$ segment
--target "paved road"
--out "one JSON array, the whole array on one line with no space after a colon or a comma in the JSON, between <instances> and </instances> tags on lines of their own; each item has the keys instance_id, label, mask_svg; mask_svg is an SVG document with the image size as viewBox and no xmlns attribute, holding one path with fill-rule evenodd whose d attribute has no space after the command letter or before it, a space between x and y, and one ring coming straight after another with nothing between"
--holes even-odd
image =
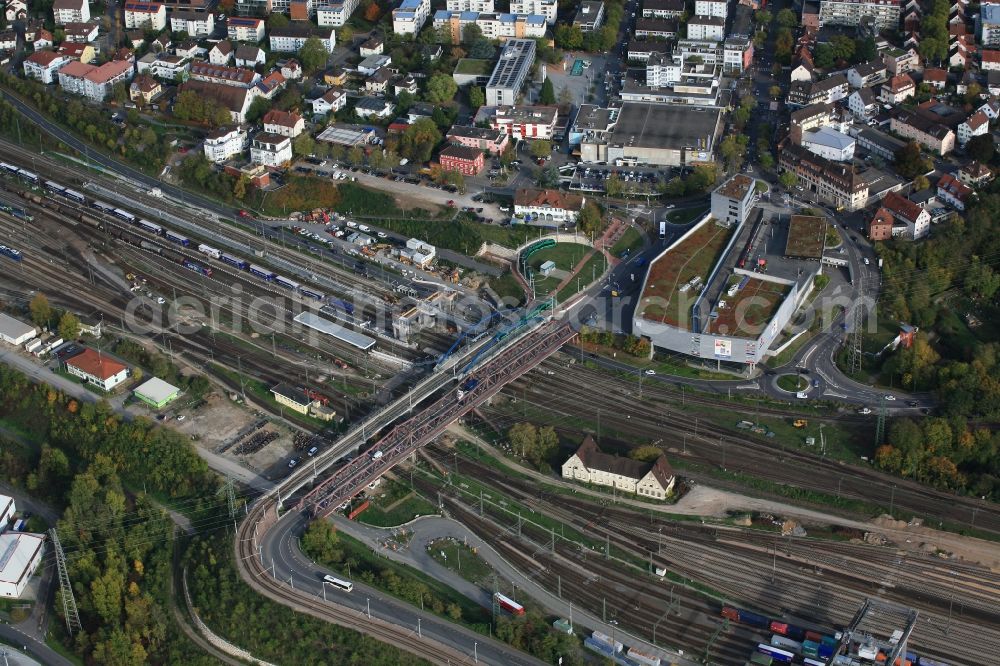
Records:
<instances>
[{"instance_id":1,"label":"paved road","mask_svg":"<svg viewBox=\"0 0 1000 666\"><path fill-rule=\"evenodd\" d=\"M7 644L23 650L32 660L21 657L19 662L8 656L10 663L25 664L25 665L39 663L49 666L74 666L73 662L67 659L45 644L34 637L28 636L16 628L6 624L0 624L0 640Z\"/></svg>"},{"instance_id":2,"label":"paved road","mask_svg":"<svg viewBox=\"0 0 1000 666\"><path fill-rule=\"evenodd\" d=\"M324 585L321 579L328 572L308 560L298 548L298 539L309 522L302 514L293 511L288 513L263 536L261 551L265 566L269 566L275 579L288 581L298 590L307 592L321 598L325 595L331 602L403 627L412 627L413 634L436 640L466 654L471 663L477 655L478 662L500 666L539 666L542 662L502 643L479 634L388 596L380 591L354 580L354 592L346 593Z\"/></svg>"}]
</instances>

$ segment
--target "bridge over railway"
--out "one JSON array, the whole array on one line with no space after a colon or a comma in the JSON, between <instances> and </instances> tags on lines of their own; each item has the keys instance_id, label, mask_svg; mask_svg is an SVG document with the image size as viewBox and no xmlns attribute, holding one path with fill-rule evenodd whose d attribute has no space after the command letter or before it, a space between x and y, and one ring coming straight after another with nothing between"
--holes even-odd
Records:
<instances>
[{"instance_id":1,"label":"bridge over railway","mask_svg":"<svg viewBox=\"0 0 1000 666\"><path fill-rule=\"evenodd\" d=\"M497 393L507 384L535 367L576 334L569 324L550 321L528 334L517 339L474 371L475 386L469 385L466 391L450 391L405 421L397 425L366 452L320 483L300 500L297 506L299 510L308 509L315 516L325 516L335 511L337 507L445 430L450 424L486 401Z\"/></svg>"}]
</instances>

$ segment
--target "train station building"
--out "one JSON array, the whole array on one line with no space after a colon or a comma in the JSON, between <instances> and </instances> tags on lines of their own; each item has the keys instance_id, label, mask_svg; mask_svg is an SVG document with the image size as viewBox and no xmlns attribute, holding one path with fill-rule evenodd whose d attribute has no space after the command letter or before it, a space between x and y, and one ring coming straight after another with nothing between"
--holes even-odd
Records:
<instances>
[{"instance_id":1,"label":"train station building","mask_svg":"<svg viewBox=\"0 0 1000 666\"><path fill-rule=\"evenodd\" d=\"M65 361L66 370L71 374L108 392L127 379L129 371L127 366L107 355L89 348Z\"/></svg>"},{"instance_id":2,"label":"train station building","mask_svg":"<svg viewBox=\"0 0 1000 666\"><path fill-rule=\"evenodd\" d=\"M601 452L593 438L588 435L579 448L562 466L562 478L603 486L609 486L622 491L656 499L664 499L670 496L675 483L675 476L664 454L652 463L646 463Z\"/></svg>"}]
</instances>

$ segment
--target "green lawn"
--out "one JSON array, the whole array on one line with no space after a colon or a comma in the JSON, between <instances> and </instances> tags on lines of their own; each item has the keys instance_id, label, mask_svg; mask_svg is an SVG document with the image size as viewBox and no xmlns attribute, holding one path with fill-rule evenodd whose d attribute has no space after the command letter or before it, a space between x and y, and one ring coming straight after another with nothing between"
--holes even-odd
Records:
<instances>
[{"instance_id":1,"label":"green lawn","mask_svg":"<svg viewBox=\"0 0 1000 666\"><path fill-rule=\"evenodd\" d=\"M453 539L445 538L430 543L427 547L428 552L434 560L446 568L457 573L467 580L476 584L487 585L493 570L476 552L473 548Z\"/></svg>"},{"instance_id":2,"label":"green lawn","mask_svg":"<svg viewBox=\"0 0 1000 666\"><path fill-rule=\"evenodd\" d=\"M610 251L613 256L618 257L627 250L632 252L642 247L643 243L642 235L635 227L629 227L617 242L612 247Z\"/></svg>"},{"instance_id":3,"label":"green lawn","mask_svg":"<svg viewBox=\"0 0 1000 666\"><path fill-rule=\"evenodd\" d=\"M492 72L494 65L491 60L470 58L462 58L457 63L454 72L458 74L471 75L479 75L484 76L488 75Z\"/></svg>"},{"instance_id":4,"label":"green lawn","mask_svg":"<svg viewBox=\"0 0 1000 666\"><path fill-rule=\"evenodd\" d=\"M513 302L515 300L518 304L524 301L524 291L518 281L510 271L506 271L501 276L491 279L489 283L491 288L495 291L500 298Z\"/></svg>"},{"instance_id":5,"label":"green lawn","mask_svg":"<svg viewBox=\"0 0 1000 666\"><path fill-rule=\"evenodd\" d=\"M595 252L588 260L581 269L578 275L580 279L579 283L575 277L562 289L558 292L557 301L562 302L574 296L579 290L586 289L595 279L599 279L602 275L606 267L606 260L603 254Z\"/></svg>"},{"instance_id":6,"label":"green lawn","mask_svg":"<svg viewBox=\"0 0 1000 666\"><path fill-rule=\"evenodd\" d=\"M808 381L799 375L795 374L786 374L780 376L777 381L778 387L786 391L793 392L800 391L808 387Z\"/></svg>"},{"instance_id":7,"label":"green lawn","mask_svg":"<svg viewBox=\"0 0 1000 666\"><path fill-rule=\"evenodd\" d=\"M537 272L542 263L553 260L558 270L569 271L592 249L588 246L576 243L557 243L555 246L541 250L532 254L528 260L528 265L531 270Z\"/></svg>"},{"instance_id":8,"label":"green lawn","mask_svg":"<svg viewBox=\"0 0 1000 666\"><path fill-rule=\"evenodd\" d=\"M370 498L370 506L356 518L359 522L379 527L394 527L407 523L419 515L429 515L437 513L435 505L418 494L412 492L408 485L398 481L383 479L382 483L371 493L375 496Z\"/></svg>"}]
</instances>

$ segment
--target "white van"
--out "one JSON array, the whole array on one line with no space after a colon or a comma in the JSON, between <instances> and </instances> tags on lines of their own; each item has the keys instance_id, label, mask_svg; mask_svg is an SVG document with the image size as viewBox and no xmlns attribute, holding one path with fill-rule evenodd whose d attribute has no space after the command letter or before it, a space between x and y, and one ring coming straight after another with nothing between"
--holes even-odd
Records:
<instances>
[{"instance_id":1,"label":"white van","mask_svg":"<svg viewBox=\"0 0 1000 666\"><path fill-rule=\"evenodd\" d=\"M363 232L370 232L371 230L368 226L364 225L359 225L358 229Z\"/></svg>"},{"instance_id":2,"label":"white van","mask_svg":"<svg viewBox=\"0 0 1000 666\"><path fill-rule=\"evenodd\" d=\"M381 450L377 450L371 454L371 459L373 460L377 460L383 457L383 453Z\"/></svg>"}]
</instances>

